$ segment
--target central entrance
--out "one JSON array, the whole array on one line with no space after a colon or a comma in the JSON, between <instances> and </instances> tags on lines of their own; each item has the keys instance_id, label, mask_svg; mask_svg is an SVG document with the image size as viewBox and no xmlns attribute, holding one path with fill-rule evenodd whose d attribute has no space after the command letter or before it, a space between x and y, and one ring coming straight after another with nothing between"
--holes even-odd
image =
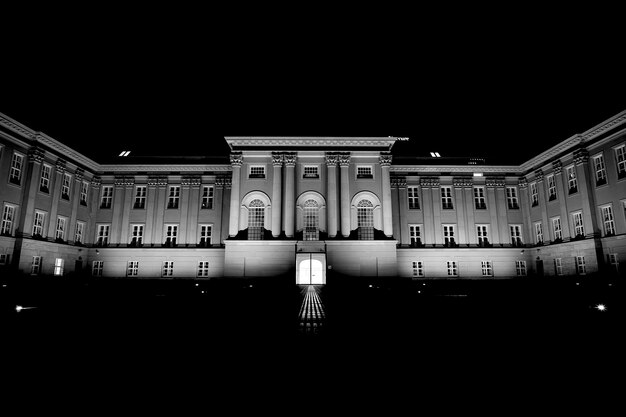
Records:
<instances>
[{"instance_id":1,"label":"central entrance","mask_svg":"<svg viewBox=\"0 0 626 417\"><path fill-rule=\"evenodd\" d=\"M325 253L298 253L296 259L296 284L301 285L324 285L326 282L326 257Z\"/></svg>"}]
</instances>

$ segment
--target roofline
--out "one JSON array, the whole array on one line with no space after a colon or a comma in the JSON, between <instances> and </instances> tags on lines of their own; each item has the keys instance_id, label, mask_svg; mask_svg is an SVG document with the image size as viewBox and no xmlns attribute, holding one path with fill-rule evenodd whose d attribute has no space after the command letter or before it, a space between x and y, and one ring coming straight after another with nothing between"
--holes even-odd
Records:
<instances>
[{"instance_id":1,"label":"roofline","mask_svg":"<svg viewBox=\"0 0 626 417\"><path fill-rule=\"evenodd\" d=\"M397 138L392 136L382 137L350 137L328 136L225 136L224 138L232 151L236 147L274 147L278 146L287 147L380 147L390 151Z\"/></svg>"}]
</instances>

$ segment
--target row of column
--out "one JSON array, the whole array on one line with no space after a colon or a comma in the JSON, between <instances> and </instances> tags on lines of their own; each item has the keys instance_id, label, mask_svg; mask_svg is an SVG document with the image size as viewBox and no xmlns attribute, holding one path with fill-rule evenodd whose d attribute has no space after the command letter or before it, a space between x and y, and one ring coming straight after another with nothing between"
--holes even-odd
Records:
<instances>
[{"instance_id":1,"label":"row of column","mask_svg":"<svg viewBox=\"0 0 626 417\"><path fill-rule=\"evenodd\" d=\"M346 237L350 236L350 201L351 203L349 169L351 158L349 151L339 153L326 153L325 162L327 169L327 228L329 237L335 237L340 225L342 236ZM272 152L273 173L272 196L272 235L277 238L281 233L281 219L286 237L290 238L294 236L295 198L295 169L297 154L293 152ZM230 213L229 236L234 237L239 231L239 216L241 205L240 187L241 179L241 167L243 163L243 156L241 152L231 152L230 159L232 167L232 187ZM391 153L381 153L379 160L382 171L381 179L382 183L383 225L383 230L386 236L392 237L393 229L390 178ZM338 210L337 201L337 164L340 168L340 205ZM283 195L282 172L283 164L285 168L285 182ZM339 210L340 223L336 215Z\"/></svg>"}]
</instances>

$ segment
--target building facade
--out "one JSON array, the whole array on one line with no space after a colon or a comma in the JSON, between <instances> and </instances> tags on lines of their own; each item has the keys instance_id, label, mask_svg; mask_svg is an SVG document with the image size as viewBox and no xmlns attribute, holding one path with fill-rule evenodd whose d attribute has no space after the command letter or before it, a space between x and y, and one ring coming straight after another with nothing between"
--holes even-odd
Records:
<instances>
[{"instance_id":1,"label":"building facade","mask_svg":"<svg viewBox=\"0 0 626 417\"><path fill-rule=\"evenodd\" d=\"M48 136L0 114L0 269L28 275L53 275L84 274L113 277L166 278L267 277L292 274L297 283L325 283L330 271L337 276L435 278L496 278L623 273L626 256L626 110L583 133L575 135L518 166L437 163L436 159L409 165L394 163L391 153L396 137L225 137L231 151L229 164L199 164L187 159L177 163L140 163L120 158L119 164L100 164Z\"/></svg>"}]
</instances>

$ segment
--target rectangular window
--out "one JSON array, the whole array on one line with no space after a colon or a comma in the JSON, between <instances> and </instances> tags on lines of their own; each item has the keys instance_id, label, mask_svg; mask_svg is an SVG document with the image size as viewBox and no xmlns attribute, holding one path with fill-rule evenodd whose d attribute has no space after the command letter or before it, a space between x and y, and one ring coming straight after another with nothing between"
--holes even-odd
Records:
<instances>
[{"instance_id":1,"label":"rectangular window","mask_svg":"<svg viewBox=\"0 0 626 417\"><path fill-rule=\"evenodd\" d=\"M441 193L442 209L453 209L451 187L441 187Z\"/></svg>"},{"instance_id":2,"label":"rectangular window","mask_svg":"<svg viewBox=\"0 0 626 417\"><path fill-rule=\"evenodd\" d=\"M63 178L61 190L61 199L69 201L70 199L70 193L71 175L66 173L63 176Z\"/></svg>"},{"instance_id":3,"label":"rectangular window","mask_svg":"<svg viewBox=\"0 0 626 417\"><path fill-rule=\"evenodd\" d=\"M203 209L212 209L213 207L214 187L212 186L203 186L203 191L201 207Z\"/></svg>"},{"instance_id":4,"label":"rectangular window","mask_svg":"<svg viewBox=\"0 0 626 417\"><path fill-rule=\"evenodd\" d=\"M372 167L370 166L357 166L357 179L364 178L370 179L373 178L373 174Z\"/></svg>"},{"instance_id":5,"label":"rectangular window","mask_svg":"<svg viewBox=\"0 0 626 417\"><path fill-rule=\"evenodd\" d=\"M162 277L172 276L173 275L173 271L174 263L173 261L163 261Z\"/></svg>"},{"instance_id":6,"label":"rectangular window","mask_svg":"<svg viewBox=\"0 0 626 417\"><path fill-rule=\"evenodd\" d=\"M111 208L113 192L113 187L111 186L103 186L102 189L101 203L100 208L105 209L109 209Z\"/></svg>"},{"instance_id":7,"label":"rectangular window","mask_svg":"<svg viewBox=\"0 0 626 417\"><path fill-rule=\"evenodd\" d=\"M582 212L578 212L572 213L572 220L574 227L574 236L578 238L583 237L584 237L585 233L584 228Z\"/></svg>"},{"instance_id":8,"label":"rectangular window","mask_svg":"<svg viewBox=\"0 0 626 417\"><path fill-rule=\"evenodd\" d=\"M147 187L145 186L137 186L135 190L135 197L133 209L143 209L145 208L147 192Z\"/></svg>"},{"instance_id":9,"label":"rectangular window","mask_svg":"<svg viewBox=\"0 0 626 417\"><path fill-rule=\"evenodd\" d=\"M42 260L40 256L33 256L32 260L31 269L31 275L39 275L41 271Z\"/></svg>"},{"instance_id":10,"label":"rectangular window","mask_svg":"<svg viewBox=\"0 0 626 417\"><path fill-rule=\"evenodd\" d=\"M85 206L87 206L88 186L88 183L86 182L82 182L81 186L80 195L80 205Z\"/></svg>"},{"instance_id":11,"label":"rectangular window","mask_svg":"<svg viewBox=\"0 0 626 417\"><path fill-rule=\"evenodd\" d=\"M198 263L198 267L197 276L200 277L206 277L208 276L209 268L209 262L207 261L199 261Z\"/></svg>"},{"instance_id":12,"label":"rectangular window","mask_svg":"<svg viewBox=\"0 0 626 417\"><path fill-rule=\"evenodd\" d=\"M319 166L310 166L308 165L303 167L303 178L319 178L318 167Z\"/></svg>"},{"instance_id":13,"label":"rectangular window","mask_svg":"<svg viewBox=\"0 0 626 417\"><path fill-rule=\"evenodd\" d=\"M555 271L555 275L559 276L563 275L562 259L560 258L555 258L554 261Z\"/></svg>"},{"instance_id":14,"label":"rectangular window","mask_svg":"<svg viewBox=\"0 0 626 417\"><path fill-rule=\"evenodd\" d=\"M455 226L453 225L442 225L443 229L444 243L445 246L455 246Z\"/></svg>"},{"instance_id":15,"label":"rectangular window","mask_svg":"<svg viewBox=\"0 0 626 417\"><path fill-rule=\"evenodd\" d=\"M576 264L577 274L581 275L585 275L586 273L586 269L584 256L576 256Z\"/></svg>"},{"instance_id":16,"label":"rectangular window","mask_svg":"<svg viewBox=\"0 0 626 417\"><path fill-rule=\"evenodd\" d=\"M51 166L43 164L42 167L40 182L40 191L45 193L49 193L50 182L51 170Z\"/></svg>"},{"instance_id":17,"label":"rectangular window","mask_svg":"<svg viewBox=\"0 0 626 417\"><path fill-rule=\"evenodd\" d=\"M519 276L526 276L526 265L525 261L523 261L517 260L516 262L515 260L516 271L516 275Z\"/></svg>"},{"instance_id":18,"label":"rectangular window","mask_svg":"<svg viewBox=\"0 0 626 417\"><path fill-rule=\"evenodd\" d=\"M130 261L128 262L127 271L127 276L137 276L138 274L139 262L137 261Z\"/></svg>"},{"instance_id":19,"label":"rectangular window","mask_svg":"<svg viewBox=\"0 0 626 417\"><path fill-rule=\"evenodd\" d=\"M615 226L613 214L611 205L601 207L601 212L604 229L605 236L610 236L615 235Z\"/></svg>"},{"instance_id":20,"label":"rectangular window","mask_svg":"<svg viewBox=\"0 0 626 417\"><path fill-rule=\"evenodd\" d=\"M21 181L24 157L20 154L14 153L12 158L10 171L9 178L9 182L20 186Z\"/></svg>"},{"instance_id":21,"label":"rectangular window","mask_svg":"<svg viewBox=\"0 0 626 417\"><path fill-rule=\"evenodd\" d=\"M421 238L421 225L409 225L409 232L410 242L411 246L421 246L422 243Z\"/></svg>"},{"instance_id":22,"label":"rectangular window","mask_svg":"<svg viewBox=\"0 0 626 417\"><path fill-rule=\"evenodd\" d=\"M103 261L93 261L92 266L92 276L102 276L103 270Z\"/></svg>"},{"instance_id":23,"label":"rectangular window","mask_svg":"<svg viewBox=\"0 0 626 417\"><path fill-rule=\"evenodd\" d=\"M566 168L566 173L568 181L568 194L573 194L577 192L577 179L574 165Z\"/></svg>"},{"instance_id":24,"label":"rectangular window","mask_svg":"<svg viewBox=\"0 0 626 417\"><path fill-rule=\"evenodd\" d=\"M482 247L487 246L489 245L488 234L488 226L486 225L477 225L476 227L477 233L477 237L478 245Z\"/></svg>"},{"instance_id":25,"label":"rectangular window","mask_svg":"<svg viewBox=\"0 0 626 417\"><path fill-rule=\"evenodd\" d=\"M560 217L557 217L552 219L553 232L555 241L558 240L562 240L562 230Z\"/></svg>"},{"instance_id":26,"label":"rectangular window","mask_svg":"<svg viewBox=\"0 0 626 417\"><path fill-rule=\"evenodd\" d=\"M546 177L548 186L548 201L552 201L557 199L557 192L556 183L554 175L550 175Z\"/></svg>"},{"instance_id":27,"label":"rectangular window","mask_svg":"<svg viewBox=\"0 0 626 417\"><path fill-rule=\"evenodd\" d=\"M543 242L543 230L541 221L536 223L534 223L534 226L536 238L536 244L542 244Z\"/></svg>"},{"instance_id":28,"label":"rectangular window","mask_svg":"<svg viewBox=\"0 0 626 417\"><path fill-rule=\"evenodd\" d=\"M474 196L475 208L478 209L487 209L486 205L484 192L484 188L482 187L474 187Z\"/></svg>"},{"instance_id":29,"label":"rectangular window","mask_svg":"<svg viewBox=\"0 0 626 417\"><path fill-rule=\"evenodd\" d=\"M9 265L10 263L10 254L0 254L0 265L4 266L5 265Z\"/></svg>"},{"instance_id":30,"label":"rectangular window","mask_svg":"<svg viewBox=\"0 0 626 417\"><path fill-rule=\"evenodd\" d=\"M108 242L110 226L109 224L100 224L97 228L96 246L107 246Z\"/></svg>"},{"instance_id":31,"label":"rectangular window","mask_svg":"<svg viewBox=\"0 0 626 417\"><path fill-rule=\"evenodd\" d=\"M57 276L62 276L64 271L64 260L61 258L56 258L55 260L54 271L54 275Z\"/></svg>"},{"instance_id":32,"label":"rectangular window","mask_svg":"<svg viewBox=\"0 0 626 417\"><path fill-rule=\"evenodd\" d=\"M0 227L0 235L11 236L13 229L13 224L15 220L15 215L16 207L12 205L5 204L3 210L2 217L2 221Z\"/></svg>"},{"instance_id":33,"label":"rectangular window","mask_svg":"<svg viewBox=\"0 0 626 417\"><path fill-rule=\"evenodd\" d=\"M168 203L167 208L170 209L178 209L179 207L180 191L180 186L170 186L169 189Z\"/></svg>"},{"instance_id":34,"label":"rectangular window","mask_svg":"<svg viewBox=\"0 0 626 417\"><path fill-rule=\"evenodd\" d=\"M176 224L168 224L170 225L165 225L165 243L164 241L165 246L169 247L173 247L177 245L177 237L178 225Z\"/></svg>"},{"instance_id":35,"label":"rectangular window","mask_svg":"<svg viewBox=\"0 0 626 417\"><path fill-rule=\"evenodd\" d=\"M538 192L537 186L536 182L534 182L530 184L531 198L531 206L534 207L539 205Z\"/></svg>"},{"instance_id":36,"label":"rectangular window","mask_svg":"<svg viewBox=\"0 0 626 417\"><path fill-rule=\"evenodd\" d=\"M204 247L206 247L211 246L212 242L212 225L200 225L200 237L199 246Z\"/></svg>"},{"instance_id":37,"label":"rectangular window","mask_svg":"<svg viewBox=\"0 0 626 417\"><path fill-rule=\"evenodd\" d=\"M616 253L612 253L614 254L608 254L609 263L613 271L617 273L618 271L619 273L619 267L618 254Z\"/></svg>"},{"instance_id":38,"label":"rectangular window","mask_svg":"<svg viewBox=\"0 0 626 417\"><path fill-rule=\"evenodd\" d=\"M521 227L521 225L510 225L510 232L511 242L512 246L523 246Z\"/></svg>"},{"instance_id":39,"label":"rectangular window","mask_svg":"<svg viewBox=\"0 0 626 417\"><path fill-rule=\"evenodd\" d=\"M65 236L66 224L67 219L64 217L59 216L57 219L55 235L55 239L60 240L65 240Z\"/></svg>"},{"instance_id":40,"label":"rectangular window","mask_svg":"<svg viewBox=\"0 0 626 417\"><path fill-rule=\"evenodd\" d=\"M83 236L84 232L85 224L84 222L77 221L76 226L74 243L83 243Z\"/></svg>"},{"instance_id":41,"label":"rectangular window","mask_svg":"<svg viewBox=\"0 0 626 417\"><path fill-rule=\"evenodd\" d=\"M482 276L493 276L493 272L492 263L491 261L481 261L482 272Z\"/></svg>"},{"instance_id":42,"label":"rectangular window","mask_svg":"<svg viewBox=\"0 0 626 417\"><path fill-rule=\"evenodd\" d=\"M424 277L424 274L423 265L421 261L414 261L412 262L413 270L413 277Z\"/></svg>"},{"instance_id":43,"label":"rectangular window","mask_svg":"<svg viewBox=\"0 0 626 417\"><path fill-rule=\"evenodd\" d=\"M458 272L457 265L456 261L447 261L447 272L448 276L458 276Z\"/></svg>"},{"instance_id":44,"label":"rectangular window","mask_svg":"<svg viewBox=\"0 0 626 417\"><path fill-rule=\"evenodd\" d=\"M622 145L616 148L615 147L615 152L617 167L618 179L626 178L626 145Z\"/></svg>"},{"instance_id":45,"label":"rectangular window","mask_svg":"<svg viewBox=\"0 0 626 417\"><path fill-rule=\"evenodd\" d=\"M600 186L607 183L605 163L604 164L604 159L602 154L593 157L593 165L595 169L596 186Z\"/></svg>"},{"instance_id":46,"label":"rectangular window","mask_svg":"<svg viewBox=\"0 0 626 417\"><path fill-rule=\"evenodd\" d=\"M420 209L418 190L418 187L414 186L408 186L407 189L408 199L409 209Z\"/></svg>"},{"instance_id":47,"label":"rectangular window","mask_svg":"<svg viewBox=\"0 0 626 417\"><path fill-rule=\"evenodd\" d=\"M250 168L249 178L255 179L256 178L264 179L265 177L265 166L263 165L251 165Z\"/></svg>"},{"instance_id":48,"label":"rectangular window","mask_svg":"<svg viewBox=\"0 0 626 417\"><path fill-rule=\"evenodd\" d=\"M35 211L34 217L32 234L35 236L42 237L43 235L43 230L45 218L45 212L37 211Z\"/></svg>"},{"instance_id":49,"label":"rectangular window","mask_svg":"<svg viewBox=\"0 0 626 417\"><path fill-rule=\"evenodd\" d=\"M143 240L144 224L132 224L131 227L131 238L130 245L133 246L138 247L143 245Z\"/></svg>"},{"instance_id":50,"label":"rectangular window","mask_svg":"<svg viewBox=\"0 0 626 417\"><path fill-rule=\"evenodd\" d=\"M507 200L508 208L511 209L519 209L518 201L517 196L517 191L516 187L508 187L506 188Z\"/></svg>"}]
</instances>

